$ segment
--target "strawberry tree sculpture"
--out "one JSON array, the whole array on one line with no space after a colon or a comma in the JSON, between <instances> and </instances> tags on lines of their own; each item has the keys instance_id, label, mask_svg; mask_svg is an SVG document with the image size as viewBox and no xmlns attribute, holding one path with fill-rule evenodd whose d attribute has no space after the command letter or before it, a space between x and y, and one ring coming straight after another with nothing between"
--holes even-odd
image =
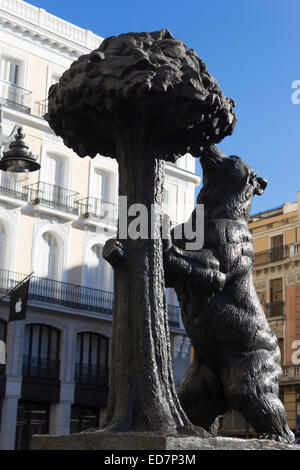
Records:
<instances>
[{"instance_id":1,"label":"strawberry tree sculpture","mask_svg":"<svg viewBox=\"0 0 300 470\"><path fill-rule=\"evenodd\" d=\"M104 255L114 268L114 290L115 294L111 356L110 382L105 431L137 431L175 434L192 428L178 400L173 379L166 296L165 291L161 229L162 206L165 162L174 162L188 152L195 156L199 154L199 148L219 142L233 131L236 120L233 100L225 98L216 81L200 58L181 41L176 39L166 30L149 33L130 33L104 39L99 48L75 61L55 85L50 88L48 112L46 118L54 131L63 138L65 145L73 149L80 157L101 155L117 159L119 166L119 196L126 196L128 208L137 203L148 209L148 224L139 237L120 236L120 219L126 215L119 210L119 227L116 239L106 242ZM151 219L151 208L156 206L156 217ZM127 221L128 227L134 218L128 215Z\"/></svg>"}]
</instances>

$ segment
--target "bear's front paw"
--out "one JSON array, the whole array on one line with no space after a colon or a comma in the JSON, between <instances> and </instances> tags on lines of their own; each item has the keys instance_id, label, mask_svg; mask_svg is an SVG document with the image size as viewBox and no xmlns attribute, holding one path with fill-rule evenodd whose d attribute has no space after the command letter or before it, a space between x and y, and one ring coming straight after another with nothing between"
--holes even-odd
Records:
<instances>
[{"instance_id":1,"label":"bear's front paw","mask_svg":"<svg viewBox=\"0 0 300 470\"><path fill-rule=\"evenodd\" d=\"M223 273L219 271L218 272L214 272L214 276L212 284L215 289L220 291L224 288L226 280L226 275Z\"/></svg>"},{"instance_id":2,"label":"bear's front paw","mask_svg":"<svg viewBox=\"0 0 300 470\"><path fill-rule=\"evenodd\" d=\"M226 275L220 271L216 270L207 269L202 267L194 266L192 273L193 281L200 283L208 289L215 292L222 290L225 284L226 280Z\"/></svg>"}]
</instances>

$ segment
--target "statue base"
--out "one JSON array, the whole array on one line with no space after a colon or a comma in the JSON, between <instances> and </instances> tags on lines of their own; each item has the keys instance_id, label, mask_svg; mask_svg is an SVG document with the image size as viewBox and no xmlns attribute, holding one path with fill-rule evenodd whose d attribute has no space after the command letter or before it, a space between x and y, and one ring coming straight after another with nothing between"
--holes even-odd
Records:
<instances>
[{"instance_id":1,"label":"statue base","mask_svg":"<svg viewBox=\"0 0 300 470\"><path fill-rule=\"evenodd\" d=\"M281 443L272 440L260 439L247 439L220 437L215 437L203 438L196 436L171 436L155 434L139 433L130 432L124 433L109 433L99 430L67 435L34 435L32 441L32 450L134 450L193 450L300 450L300 446Z\"/></svg>"}]
</instances>

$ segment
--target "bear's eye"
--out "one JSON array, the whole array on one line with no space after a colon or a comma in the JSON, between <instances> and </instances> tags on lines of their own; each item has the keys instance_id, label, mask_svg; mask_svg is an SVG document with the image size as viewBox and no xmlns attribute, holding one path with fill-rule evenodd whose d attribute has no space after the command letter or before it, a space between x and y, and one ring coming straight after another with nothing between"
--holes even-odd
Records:
<instances>
[{"instance_id":1,"label":"bear's eye","mask_svg":"<svg viewBox=\"0 0 300 470\"><path fill-rule=\"evenodd\" d=\"M255 179L257 175L255 174L257 173L251 172L250 172L247 177L247 179L246 183L250 183L253 184L253 182Z\"/></svg>"}]
</instances>

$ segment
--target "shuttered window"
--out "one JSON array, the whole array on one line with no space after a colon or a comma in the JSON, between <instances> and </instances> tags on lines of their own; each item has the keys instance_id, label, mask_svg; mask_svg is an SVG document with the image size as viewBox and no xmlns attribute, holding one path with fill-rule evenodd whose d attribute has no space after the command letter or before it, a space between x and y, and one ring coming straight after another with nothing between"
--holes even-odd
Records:
<instances>
[{"instance_id":1,"label":"shuttered window","mask_svg":"<svg viewBox=\"0 0 300 470\"><path fill-rule=\"evenodd\" d=\"M97 244L90 249L88 261L87 274L87 286L92 288L97 289L107 290L109 283L108 275L109 271L108 268L108 264L105 260L102 255L102 249L101 245Z\"/></svg>"},{"instance_id":2,"label":"shuttered window","mask_svg":"<svg viewBox=\"0 0 300 470\"><path fill-rule=\"evenodd\" d=\"M1 80L17 85L18 83L20 66L18 62L12 59L5 57L3 57L1 61L1 72L0 74Z\"/></svg>"},{"instance_id":3,"label":"shuttered window","mask_svg":"<svg viewBox=\"0 0 300 470\"><path fill-rule=\"evenodd\" d=\"M51 279L60 280L62 272L61 257L58 241L54 234L47 232L42 235L41 247L38 255L39 257L39 267L38 272L39 276L45 277Z\"/></svg>"}]
</instances>

